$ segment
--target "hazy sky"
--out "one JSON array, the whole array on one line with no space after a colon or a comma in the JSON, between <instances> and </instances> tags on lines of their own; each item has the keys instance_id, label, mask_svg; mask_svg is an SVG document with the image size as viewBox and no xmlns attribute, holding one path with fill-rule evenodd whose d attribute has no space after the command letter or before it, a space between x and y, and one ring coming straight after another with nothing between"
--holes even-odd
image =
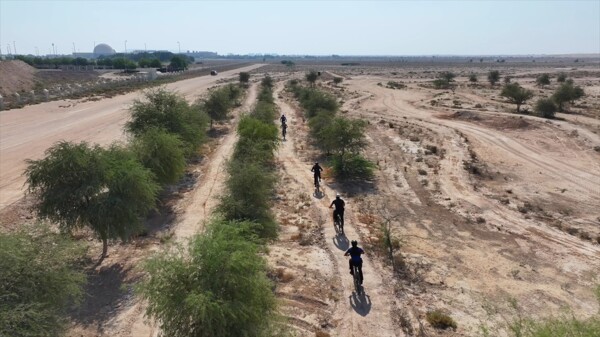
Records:
<instances>
[{"instance_id":1,"label":"hazy sky","mask_svg":"<svg viewBox=\"0 0 600 337\"><path fill-rule=\"evenodd\" d=\"M182 50L196 50L213 51L220 53L247 53L371 55L486 54L531 54L600 53L600 0L570 1L308 1L53 1L0 0L0 46L4 55L8 45L14 54L13 40L19 54L29 53L34 54L37 46L41 55L48 53L53 42L61 53L72 53L74 44L79 52L90 52L94 43L107 43L119 52L124 51L126 39L128 50L149 48L178 51L178 40Z\"/></svg>"}]
</instances>

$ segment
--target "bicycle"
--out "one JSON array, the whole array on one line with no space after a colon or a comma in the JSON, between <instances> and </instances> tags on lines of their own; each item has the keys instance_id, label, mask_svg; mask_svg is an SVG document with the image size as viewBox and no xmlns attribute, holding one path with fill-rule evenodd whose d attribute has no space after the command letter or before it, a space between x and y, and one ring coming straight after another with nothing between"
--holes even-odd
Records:
<instances>
[{"instance_id":1,"label":"bicycle","mask_svg":"<svg viewBox=\"0 0 600 337\"><path fill-rule=\"evenodd\" d=\"M338 233L343 234L344 232L343 225L340 214L336 213L335 215L334 222L334 228L337 234Z\"/></svg>"},{"instance_id":2,"label":"bicycle","mask_svg":"<svg viewBox=\"0 0 600 337\"><path fill-rule=\"evenodd\" d=\"M282 135L284 142L286 139L287 127L282 127Z\"/></svg>"},{"instance_id":3,"label":"bicycle","mask_svg":"<svg viewBox=\"0 0 600 337\"><path fill-rule=\"evenodd\" d=\"M353 279L355 290L355 292L359 295L361 294L363 290L362 287L362 281L359 267L355 265L352 266L353 274Z\"/></svg>"}]
</instances>

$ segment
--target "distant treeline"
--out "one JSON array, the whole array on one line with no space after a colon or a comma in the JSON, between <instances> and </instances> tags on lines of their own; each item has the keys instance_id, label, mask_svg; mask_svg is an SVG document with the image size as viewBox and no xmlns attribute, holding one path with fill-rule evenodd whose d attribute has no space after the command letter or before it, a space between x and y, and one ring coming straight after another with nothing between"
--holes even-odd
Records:
<instances>
[{"instance_id":1,"label":"distant treeline","mask_svg":"<svg viewBox=\"0 0 600 337\"><path fill-rule=\"evenodd\" d=\"M181 54L176 54L165 51L157 51L159 52L128 54L121 53L108 56L101 56L96 60L79 57L38 57L26 55L15 55L14 59L20 60L32 66L40 68L57 68L64 65L87 66L91 65L112 67L118 69L133 69L139 67L145 68L150 67L158 68L163 67L163 63L170 62L171 66L178 68L186 68L187 65L194 62L194 58Z\"/></svg>"}]
</instances>

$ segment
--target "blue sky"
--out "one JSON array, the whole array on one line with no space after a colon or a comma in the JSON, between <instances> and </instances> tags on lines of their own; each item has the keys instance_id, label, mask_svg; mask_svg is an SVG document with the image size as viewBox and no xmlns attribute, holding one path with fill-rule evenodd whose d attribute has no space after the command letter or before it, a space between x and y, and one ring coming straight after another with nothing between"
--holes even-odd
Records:
<instances>
[{"instance_id":1,"label":"blue sky","mask_svg":"<svg viewBox=\"0 0 600 337\"><path fill-rule=\"evenodd\" d=\"M600 0L568 1L336 1L55 1L0 0L0 48L5 55L8 43L14 53L13 41L19 54L28 53L35 54L36 46L42 55L48 53L54 42L60 53L72 53L74 43L77 50L83 52L91 51L94 43L107 43L118 51L123 51L127 39L127 49L157 49L178 51L178 40L182 50L196 50L215 51L221 54L232 53L247 53L371 55L480 55L600 53Z\"/></svg>"}]
</instances>

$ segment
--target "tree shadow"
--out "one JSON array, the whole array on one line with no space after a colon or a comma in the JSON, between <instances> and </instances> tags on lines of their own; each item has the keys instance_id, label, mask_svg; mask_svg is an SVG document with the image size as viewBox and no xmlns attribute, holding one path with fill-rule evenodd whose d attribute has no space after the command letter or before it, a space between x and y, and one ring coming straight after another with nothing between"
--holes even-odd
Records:
<instances>
[{"instance_id":1,"label":"tree shadow","mask_svg":"<svg viewBox=\"0 0 600 337\"><path fill-rule=\"evenodd\" d=\"M357 294L354 290L351 296L349 296L349 301L351 306L355 312L364 317L368 315L371 309L372 305L370 298L371 297L364 293L364 289L361 285L361 293Z\"/></svg>"},{"instance_id":2,"label":"tree shadow","mask_svg":"<svg viewBox=\"0 0 600 337\"><path fill-rule=\"evenodd\" d=\"M349 247L349 241L347 237L346 237L344 233L340 233L338 232L335 237L334 236L332 240L335 246L339 249L343 251L346 251Z\"/></svg>"},{"instance_id":3,"label":"tree shadow","mask_svg":"<svg viewBox=\"0 0 600 337\"><path fill-rule=\"evenodd\" d=\"M377 191L376 185L374 181L369 181L347 180L340 180L335 185L339 192L345 195L350 197L358 195L375 194ZM335 186L329 186L333 188Z\"/></svg>"},{"instance_id":4,"label":"tree shadow","mask_svg":"<svg viewBox=\"0 0 600 337\"><path fill-rule=\"evenodd\" d=\"M89 269L87 273L87 281L84 290L84 294L80 305L71 309L69 315L73 321L86 327L95 326L96 331L102 331L107 321L113 317L121 308L121 300L125 301L133 296L133 289L125 281L126 276L130 271L131 267L125 269L121 263L116 263L109 266L105 266L98 269ZM132 283L135 280L127 280Z\"/></svg>"}]
</instances>

